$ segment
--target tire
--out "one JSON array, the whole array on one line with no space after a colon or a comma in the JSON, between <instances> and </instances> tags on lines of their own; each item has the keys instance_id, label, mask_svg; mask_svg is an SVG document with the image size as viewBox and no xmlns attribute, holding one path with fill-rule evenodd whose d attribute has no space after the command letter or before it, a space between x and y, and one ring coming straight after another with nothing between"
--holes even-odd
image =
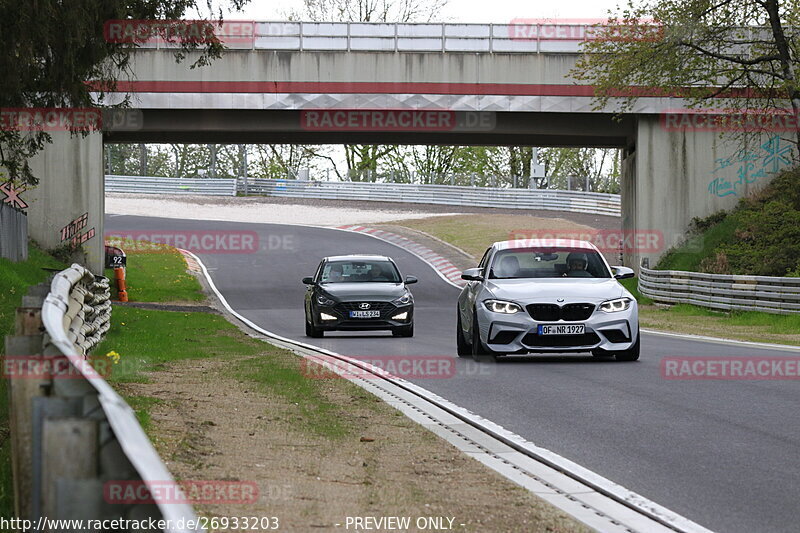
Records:
<instances>
[{"instance_id":1,"label":"tire","mask_svg":"<svg viewBox=\"0 0 800 533\"><path fill-rule=\"evenodd\" d=\"M480 330L478 325L477 312L473 316L472 333L471 354L474 361L479 362L496 362L496 355L493 351L486 347L480 338Z\"/></svg>"},{"instance_id":2,"label":"tire","mask_svg":"<svg viewBox=\"0 0 800 533\"><path fill-rule=\"evenodd\" d=\"M324 332L322 329L314 327L312 323L306 320L305 325L305 332L306 336L313 338L321 338L324 336Z\"/></svg>"},{"instance_id":3,"label":"tire","mask_svg":"<svg viewBox=\"0 0 800 533\"><path fill-rule=\"evenodd\" d=\"M413 323L409 325L397 328L392 330L392 335L395 337L413 337L414 333L414 327Z\"/></svg>"},{"instance_id":4,"label":"tire","mask_svg":"<svg viewBox=\"0 0 800 533\"><path fill-rule=\"evenodd\" d=\"M457 355L460 357L468 357L472 356L472 348L470 344L465 339L460 315L460 311L457 307L457 326L456 333Z\"/></svg>"},{"instance_id":5,"label":"tire","mask_svg":"<svg viewBox=\"0 0 800 533\"><path fill-rule=\"evenodd\" d=\"M621 351L613 352L614 356L617 361L635 361L639 359L640 353L640 334L637 326L637 340L630 349Z\"/></svg>"}]
</instances>

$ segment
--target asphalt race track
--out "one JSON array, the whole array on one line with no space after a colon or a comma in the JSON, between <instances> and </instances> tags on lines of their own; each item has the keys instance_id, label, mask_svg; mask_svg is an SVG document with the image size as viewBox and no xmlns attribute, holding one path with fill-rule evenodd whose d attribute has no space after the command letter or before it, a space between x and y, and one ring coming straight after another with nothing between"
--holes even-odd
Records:
<instances>
[{"instance_id":1,"label":"asphalt race track","mask_svg":"<svg viewBox=\"0 0 800 533\"><path fill-rule=\"evenodd\" d=\"M433 392L713 530L748 533L800 531L800 383L796 381L681 381L662 379L659 363L664 356L798 356L798 352L690 340L643 334L641 361L632 363L597 360L581 355L516 357L483 366L462 358L456 361L456 374L448 378L411 380ZM171 231L256 231L261 248L257 254L198 253L219 289L235 309L267 330L344 354L372 358L395 355L435 355L455 358L455 309L458 290L442 280L433 269L406 251L365 235L310 227L197 221L119 216L106 216L106 232L165 233ZM302 276L311 276L321 257L345 253L375 253L393 256L404 275L417 275L420 284L411 286L416 300L416 331L414 339L394 338L388 333L327 333L323 340L304 337Z\"/></svg>"}]
</instances>

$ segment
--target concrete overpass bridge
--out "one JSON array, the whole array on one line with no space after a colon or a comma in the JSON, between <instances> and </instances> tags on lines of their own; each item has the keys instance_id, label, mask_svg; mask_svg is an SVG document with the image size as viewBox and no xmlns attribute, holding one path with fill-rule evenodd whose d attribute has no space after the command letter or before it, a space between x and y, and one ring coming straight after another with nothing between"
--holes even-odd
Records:
<instances>
[{"instance_id":1,"label":"concrete overpass bridge","mask_svg":"<svg viewBox=\"0 0 800 533\"><path fill-rule=\"evenodd\" d=\"M616 120L619 101L600 111L592 108L593 87L577 84L568 76L589 29L579 25L514 25L331 23L253 23L250 37L230 36L225 56L202 68L189 69L193 56L176 65L171 46L151 42L133 54L133 78L120 82L119 91L130 92L137 119L79 140L62 135L33 163L43 183L31 196L31 235L48 247L57 245L62 227L88 211L88 227L96 228L96 242L86 241L96 269L101 257L103 175L102 144L115 142L456 144L615 147L623 149L623 230L660 230L668 237L683 233L691 218L729 207L789 163L786 143L778 136L756 139L744 150L710 131L688 131L670 127L661 118L664 113L686 107L680 99L655 96L640 97L634 108ZM661 252L627 256L628 264L638 264L642 257L654 261Z\"/></svg>"}]
</instances>

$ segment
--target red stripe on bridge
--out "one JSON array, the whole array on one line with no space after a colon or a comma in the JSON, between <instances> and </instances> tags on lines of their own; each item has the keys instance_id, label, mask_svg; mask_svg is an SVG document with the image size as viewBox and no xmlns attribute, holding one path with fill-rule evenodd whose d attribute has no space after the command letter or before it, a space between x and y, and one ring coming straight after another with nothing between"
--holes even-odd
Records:
<instances>
[{"instance_id":1,"label":"red stripe on bridge","mask_svg":"<svg viewBox=\"0 0 800 533\"><path fill-rule=\"evenodd\" d=\"M593 97L595 93L595 87L590 85L554 84L453 83L423 82L327 82L219 81L158 81L135 80L131 81L119 81L116 86L116 92L149 93L298 93L323 94L434 94L459 95L535 96ZM656 88L632 87L612 92L612 96L665 97L682 95ZM728 96L753 97L762 96L749 89L730 90Z\"/></svg>"}]
</instances>

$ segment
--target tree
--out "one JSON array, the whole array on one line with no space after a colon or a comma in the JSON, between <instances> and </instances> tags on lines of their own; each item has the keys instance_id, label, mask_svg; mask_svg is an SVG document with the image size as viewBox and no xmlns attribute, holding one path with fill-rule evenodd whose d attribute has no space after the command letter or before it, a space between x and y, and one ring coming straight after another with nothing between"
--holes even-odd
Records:
<instances>
[{"instance_id":1,"label":"tree","mask_svg":"<svg viewBox=\"0 0 800 533\"><path fill-rule=\"evenodd\" d=\"M743 118L756 109L784 110L790 104L795 118L800 110L800 86L797 78L800 11L797 0L647 0L636 5L630 0L629 5L610 17L608 23L597 27L594 38L584 43L584 53L571 73L576 78L596 86L596 107L604 107L610 98L621 97L623 110L630 109L643 88L688 99L690 107L703 107L714 101L713 107L735 110ZM793 142L800 143L800 129Z\"/></svg>"},{"instance_id":2,"label":"tree","mask_svg":"<svg viewBox=\"0 0 800 533\"><path fill-rule=\"evenodd\" d=\"M446 4L448 0L435 0L430 2L422 0L303 0L303 7L300 11L296 10L289 11L287 15L292 20L306 19L314 21L341 22L431 22Z\"/></svg>"},{"instance_id":3,"label":"tree","mask_svg":"<svg viewBox=\"0 0 800 533\"><path fill-rule=\"evenodd\" d=\"M539 154L540 163L544 165L550 188L567 189L575 186L583 188L588 180L590 190L596 192L619 193L620 184L619 149L569 148L557 147L540 149ZM577 178L570 183L569 178Z\"/></svg>"},{"instance_id":4,"label":"tree","mask_svg":"<svg viewBox=\"0 0 800 533\"><path fill-rule=\"evenodd\" d=\"M116 80L128 72L130 55L137 47L136 43L109 42L103 34L106 21L125 19L141 20L158 19L175 21L191 10L201 11L198 0L160 0L156 2L137 0L118 0L99 2L95 0L40 0L36 1L0 0L0 32L4 45L0 58L0 71L5 74L0 90L0 108L94 108L103 103L105 94L114 89ZM0 131L0 162L13 180L35 185L39 180L31 173L28 160L52 140L49 134L41 130L19 131L11 127L2 127ZM184 40L175 50L176 60L183 60L190 49L202 51L192 66L202 66L220 55L224 48L218 39L213 38L201 43ZM221 19L221 8L216 7L213 0L204 0L204 9ZM174 22L171 26L202 26L208 28L205 22ZM230 6L239 9L250 0L229 0ZM70 130L77 134L88 134L89 130L77 125Z\"/></svg>"},{"instance_id":5,"label":"tree","mask_svg":"<svg viewBox=\"0 0 800 533\"><path fill-rule=\"evenodd\" d=\"M447 0L303 0L301 9L288 11L287 16L290 20L308 20L320 22L381 22L394 23L417 22L430 22L440 14L442 8L447 4ZM348 166L348 177L354 181L366 181L377 172L379 160L395 152L398 147L387 145L344 145L345 159Z\"/></svg>"}]
</instances>

